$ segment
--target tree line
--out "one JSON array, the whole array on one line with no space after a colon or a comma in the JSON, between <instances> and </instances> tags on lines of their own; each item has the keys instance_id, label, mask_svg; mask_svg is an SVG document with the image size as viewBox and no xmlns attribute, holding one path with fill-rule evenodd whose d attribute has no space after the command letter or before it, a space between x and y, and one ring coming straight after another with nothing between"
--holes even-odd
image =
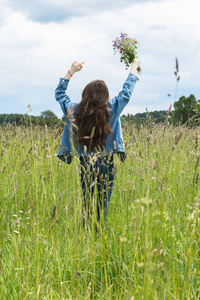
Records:
<instances>
[{"instance_id":1,"label":"tree line","mask_svg":"<svg viewBox=\"0 0 200 300\"><path fill-rule=\"evenodd\" d=\"M147 123L152 122L155 124L165 123L169 123L174 125L178 125L199 126L200 124L200 100L197 100L195 96L192 94L188 97L183 96L179 98L179 100L174 102L174 111L169 110L165 110L149 112L147 111L143 113L138 113L134 115L122 115L121 120L123 126L127 125L134 122L137 126L141 124L149 124Z\"/></svg>"},{"instance_id":2,"label":"tree line","mask_svg":"<svg viewBox=\"0 0 200 300\"><path fill-rule=\"evenodd\" d=\"M23 125L28 126L31 124L36 124L42 126L46 124L48 126L53 126L58 123L62 123L64 122L64 118L60 119L55 115L55 113L50 110L45 110L47 111L42 111L40 115L38 116L31 115L27 114L19 114L15 113L7 114L0 114L0 124L1 126L5 124L5 125L9 123L10 124L14 124L17 126Z\"/></svg>"},{"instance_id":3,"label":"tree line","mask_svg":"<svg viewBox=\"0 0 200 300\"><path fill-rule=\"evenodd\" d=\"M179 100L174 102L174 111L169 111L165 110L149 112L147 111L143 113L138 113L134 115L130 114L121 116L121 122L123 127L131 123L137 126L141 124L146 124L150 121L156 124L164 123L168 122L174 125L180 124L181 125L186 124L190 126L200 126L200 100L197 100L195 96L192 94L188 97L183 96L179 98ZM0 114L0 125L7 124L16 124L17 126L24 125L28 126L31 124L37 124L42 126L46 124L48 126L54 126L55 124L59 124L63 125L65 120L64 116L60 120L50 109L45 111L41 112L40 116L36 116L25 114Z\"/></svg>"}]
</instances>

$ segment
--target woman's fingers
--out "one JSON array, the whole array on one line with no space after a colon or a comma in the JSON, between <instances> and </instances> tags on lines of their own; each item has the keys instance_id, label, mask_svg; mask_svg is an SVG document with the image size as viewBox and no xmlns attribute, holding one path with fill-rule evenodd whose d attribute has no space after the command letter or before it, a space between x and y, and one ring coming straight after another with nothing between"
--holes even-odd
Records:
<instances>
[{"instance_id":1,"label":"woman's fingers","mask_svg":"<svg viewBox=\"0 0 200 300\"><path fill-rule=\"evenodd\" d=\"M80 63L79 62L79 66L81 69L84 62Z\"/></svg>"},{"instance_id":2,"label":"woman's fingers","mask_svg":"<svg viewBox=\"0 0 200 300\"><path fill-rule=\"evenodd\" d=\"M78 69L81 70L83 66L82 66L84 62L78 64Z\"/></svg>"}]
</instances>

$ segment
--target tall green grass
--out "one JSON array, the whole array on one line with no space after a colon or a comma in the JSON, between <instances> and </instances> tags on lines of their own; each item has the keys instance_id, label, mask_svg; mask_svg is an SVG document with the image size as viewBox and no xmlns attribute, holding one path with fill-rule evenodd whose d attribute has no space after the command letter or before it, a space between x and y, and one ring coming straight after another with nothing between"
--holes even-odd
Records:
<instances>
[{"instance_id":1,"label":"tall green grass","mask_svg":"<svg viewBox=\"0 0 200 300\"><path fill-rule=\"evenodd\" d=\"M0 241L1 245L0 262L0 299L154 299L200 299L200 246L199 213L200 196L199 189L199 129L175 128L164 126L136 129L130 125L124 129L124 137L128 154L127 159L123 164L115 156L115 181L109 209L108 224L98 228L98 233L95 232L95 226L89 226L87 230L82 227L82 200L80 184L78 159L74 159L72 165L67 165L56 159L62 128L23 127L19 128L10 125L0 131L0 197L1 201L0 216ZM95 225L95 213L90 222Z\"/></svg>"}]
</instances>

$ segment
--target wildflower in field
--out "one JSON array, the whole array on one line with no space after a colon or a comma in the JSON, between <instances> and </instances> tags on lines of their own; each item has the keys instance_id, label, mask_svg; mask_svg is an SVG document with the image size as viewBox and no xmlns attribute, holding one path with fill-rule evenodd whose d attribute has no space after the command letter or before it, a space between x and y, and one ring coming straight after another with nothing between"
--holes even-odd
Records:
<instances>
[{"instance_id":1,"label":"wildflower in field","mask_svg":"<svg viewBox=\"0 0 200 300\"><path fill-rule=\"evenodd\" d=\"M140 262L142 263L138 263L137 266L139 268L143 268L144 266L144 262Z\"/></svg>"},{"instance_id":2,"label":"wildflower in field","mask_svg":"<svg viewBox=\"0 0 200 300\"><path fill-rule=\"evenodd\" d=\"M120 243L127 242L128 241L126 237L119 237L119 241Z\"/></svg>"},{"instance_id":3,"label":"wildflower in field","mask_svg":"<svg viewBox=\"0 0 200 300\"><path fill-rule=\"evenodd\" d=\"M26 107L28 107L30 112L32 111L31 105L30 104Z\"/></svg>"}]
</instances>

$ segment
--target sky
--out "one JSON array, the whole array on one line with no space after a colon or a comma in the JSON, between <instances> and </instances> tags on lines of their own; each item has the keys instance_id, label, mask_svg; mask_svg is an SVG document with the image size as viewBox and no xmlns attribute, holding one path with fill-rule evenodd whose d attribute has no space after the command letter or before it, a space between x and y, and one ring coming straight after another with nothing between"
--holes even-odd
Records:
<instances>
[{"instance_id":1,"label":"sky","mask_svg":"<svg viewBox=\"0 0 200 300\"><path fill-rule=\"evenodd\" d=\"M119 36L121 31L127 33L129 37L137 39L141 45L138 50L138 56L142 70L130 101L122 114L135 114L141 112L159 110L165 110L182 96L193 94L200 100L200 25L199 18L200 0L131 0L33 0L1 0L0 6L0 113L29 113L28 104L32 107L31 115L37 115L46 110L51 110L59 117L63 116L59 105L55 100L55 90L61 77L67 73L73 61L84 62L83 69L74 75L70 82L67 92L73 102L80 102L83 89L88 82L97 79L102 79L107 83L110 93L110 98L116 96L120 91L129 72L121 62L119 54L114 55L112 41ZM177 82L174 74L176 56L179 63L180 82ZM175 92L177 83L177 95Z\"/></svg>"}]
</instances>

